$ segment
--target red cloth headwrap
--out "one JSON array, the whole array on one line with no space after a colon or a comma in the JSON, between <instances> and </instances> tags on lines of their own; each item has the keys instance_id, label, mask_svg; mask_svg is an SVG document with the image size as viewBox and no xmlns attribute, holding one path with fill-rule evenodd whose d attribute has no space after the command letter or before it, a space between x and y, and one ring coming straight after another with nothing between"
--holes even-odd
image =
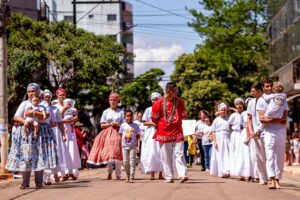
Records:
<instances>
[{"instance_id":1,"label":"red cloth headwrap","mask_svg":"<svg viewBox=\"0 0 300 200\"><path fill-rule=\"evenodd\" d=\"M119 102L120 100L120 96L116 93L112 93L109 95L109 99L113 99Z\"/></svg>"},{"instance_id":2,"label":"red cloth headwrap","mask_svg":"<svg viewBox=\"0 0 300 200\"><path fill-rule=\"evenodd\" d=\"M64 93L62 94L65 94L66 97L66 90L63 88L58 88L56 91L56 94L57 98L60 94Z\"/></svg>"}]
</instances>

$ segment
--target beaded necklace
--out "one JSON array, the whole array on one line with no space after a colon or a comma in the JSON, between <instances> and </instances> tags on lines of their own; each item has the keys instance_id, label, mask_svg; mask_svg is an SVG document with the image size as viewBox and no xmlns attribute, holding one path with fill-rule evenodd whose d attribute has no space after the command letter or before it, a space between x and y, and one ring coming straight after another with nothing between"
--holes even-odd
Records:
<instances>
[{"instance_id":1,"label":"beaded necklace","mask_svg":"<svg viewBox=\"0 0 300 200\"><path fill-rule=\"evenodd\" d=\"M173 99L173 103L171 113L169 118L167 118L166 103L166 98L164 98L163 113L164 111L164 118L167 123L171 123L175 114L176 109L177 105L177 98L175 98Z\"/></svg>"}]
</instances>

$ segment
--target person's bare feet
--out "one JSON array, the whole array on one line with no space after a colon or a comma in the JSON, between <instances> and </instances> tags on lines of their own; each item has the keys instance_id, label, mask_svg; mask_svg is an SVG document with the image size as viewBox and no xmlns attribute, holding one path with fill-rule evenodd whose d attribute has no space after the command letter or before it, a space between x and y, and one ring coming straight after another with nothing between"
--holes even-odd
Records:
<instances>
[{"instance_id":1,"label":"person's bare feet","mask_svg":"<svg viewBox=\"0 0 300 200\"><path fill-rule=\"evenodd\" d=\"M130 180L128 178L123 182L128 183L129 183Z\"/></svg>"},{"instance_id":2,"label":"person's bare feet","mask_svg":"<svg viewBox=\"0 0 300 200\"><path fill-rule=\"evenodd\" d=\"M110 174L108 174L107 180L112 180L112 175Z\"/></svg>"},{"instance_id":3,"label":"person's bare feet","mask_svg":"<svg viewBox=\"0 0 300 200\"><path fill-rule=\"evenodd\" d=\"M279 183L279 180L277 178L275 181L275 185L276 189L280 189L281 187Z\"/></svg>"},{"instance_id":4,"label":"person's bare feet","mask_svg":"<svg viewBox=\"0 0 300 200\"><path fill-rule=\"evenodd\" d=\"M271 180L268 186L269 189L276 189L276 184L275 180Z\"/></svg>"},{"instance_id":5,"label":"person's bare feet","mask_svg":"<svg viewBox=\"0 0 300 200\"><path fill-rule=\"evenodd\" d=\"M135 180L131 179L130 178L129 183L134 183L134 181Z\"/></svg>"}]
</instances>

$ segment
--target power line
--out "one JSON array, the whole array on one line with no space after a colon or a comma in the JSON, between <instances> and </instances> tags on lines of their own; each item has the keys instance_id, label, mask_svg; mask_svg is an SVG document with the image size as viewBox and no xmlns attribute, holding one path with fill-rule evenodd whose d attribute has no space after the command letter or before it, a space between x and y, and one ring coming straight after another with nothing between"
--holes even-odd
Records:
<instances>
[{"instance_id":1,"label":"power line","mask_svg":"<svg viewBox=\"0 0 300 200\"><path fill-rule=\"evenodd\" d=\"M82 18L78 19L76 23L77 23L86 16L90 13L100 5L100 3L95 6L81 17Z\"/></svg>"},{"instance_id":2,"label":"power line","mask_svg":"<svg viewBox=\"0 0 300 200\"><path fill-rule=\"evenodd\" d=\"M143 4L157 9L162 11L166 12L175 16L181 17L189 20L193 20L192 19L179 14L175 13L171 11L167 10L164 9L153 5L140 0L134 0L136 1Z\"/></svg>"}]
</instances>

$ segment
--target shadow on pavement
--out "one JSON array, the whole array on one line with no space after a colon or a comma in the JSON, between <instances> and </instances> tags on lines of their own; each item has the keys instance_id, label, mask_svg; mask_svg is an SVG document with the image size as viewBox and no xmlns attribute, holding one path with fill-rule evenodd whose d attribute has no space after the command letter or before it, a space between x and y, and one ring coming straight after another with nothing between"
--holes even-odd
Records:
<instances>
[{"instance_id":1,"label":"shadow on pavement","mask_svg":"<svg viewBox=\"0 0 300 200\"><path fill-rule=\"evenodd\" d=\"M222 184L226 182L208 182L206 181L207 182L203 181L188 181L183 184L221 184L222 183Z\"/></svg>"},{"instance_id":2,"label":"shadow on pavement","mask_svg":"<svg viewBox=\"0 0 300 200\"><path fill-rule=\"evenodd\" d=\"M30 190L32 189L26 189L30 191L21 194L15 197L8 199L11 200L15 200L26 196L30 194L38 191L40 189L36 189Z\"/></svg>"}]
</instances>

